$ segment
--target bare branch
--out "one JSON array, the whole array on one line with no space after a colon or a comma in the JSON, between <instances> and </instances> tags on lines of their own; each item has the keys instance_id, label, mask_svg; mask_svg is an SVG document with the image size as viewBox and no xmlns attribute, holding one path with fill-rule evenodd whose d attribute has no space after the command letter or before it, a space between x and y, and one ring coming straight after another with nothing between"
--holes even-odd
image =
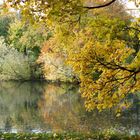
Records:
<instances>
[{"instance_id":1,"label":"bare branch","mask_svg":"<svg viewBox=\"0 0 140 140\"><path fill-rule=\"evenodd\" d=\"M89 7L90 6L85 6L82 8L91 9L96 9L106 7L112 4L116 1L118 0L111 0L111 1L102 5L95 6Z\"/></svg>"},{"instance_id":2,"label":"bare branch","mask_svg":"<svg viewBox=\"0 0 140 140\"><path fill-rule=\"evenodd\" d=\"M134 30L140 33L140 30L138 28L132 27L128 27L128 26L123 29L125 30Z\"/></svg>"}]
</instances>

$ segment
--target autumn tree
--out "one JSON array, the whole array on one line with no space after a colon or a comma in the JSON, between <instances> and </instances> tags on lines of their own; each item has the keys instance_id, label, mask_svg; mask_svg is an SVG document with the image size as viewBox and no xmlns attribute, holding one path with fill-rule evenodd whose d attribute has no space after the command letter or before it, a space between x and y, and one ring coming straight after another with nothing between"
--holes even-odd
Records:
<instances>
[{"instance_id":1,"label":"autumn tree","mask_svg":"<svg viewBox=\"0 0 140 140\"><path fill-rule=\"evenodd\" d=\"M120 108L129 106L127 99L130 93L134 93L139 92L140 87L139 84L140 80L139 47L139 40L137 37L137 41L134 41L135 31L132 31L137 29L137 36L139 31L138 27L133 29L133 27L128 27L128 31L124 22L117 20L112 20L106 19L106 20L102 18L98 18L92 22L92 25L84 30L79 34L77 35L77 39L74 45L79 46L77 51L72 51L69 56L69 62L73 67L76 72L79 75L81 83L81 89L82 95L86 100L85 105L88 110L91 110L96 108L101 110L115 106L119 106L117 107ZM129 35L128 39L126 35Z\"/></svg>"}]
</instances>

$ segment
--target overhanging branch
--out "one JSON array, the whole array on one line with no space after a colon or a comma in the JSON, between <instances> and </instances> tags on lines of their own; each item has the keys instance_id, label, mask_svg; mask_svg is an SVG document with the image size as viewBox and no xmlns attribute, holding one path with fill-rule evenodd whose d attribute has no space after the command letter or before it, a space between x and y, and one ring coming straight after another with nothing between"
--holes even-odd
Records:
<instances>
[{"instance_id":1,"label":"overhanging branch","mask_svg":"<svg viewBox=\"0 0 140 140\"><path fill-rule=\"evenodd\" d=\"M95 6L89 7L91 6L85 6L82 8L90 9L94 9L106 7L112 4L116 1L118 0L111 0L111 1L102 5Z\"/></svg>"},{"instance_id":2,"label":"overhanging branch","mask_svg":"<svg viewBox=\"0 0 140 140\"><path fill-rule=\"evenodd\" d=\"M132 27L127 26L127 27L124 28L124 30L134 30L140 33L140 30L138 28Z\"/></svg>"}]
</instances>

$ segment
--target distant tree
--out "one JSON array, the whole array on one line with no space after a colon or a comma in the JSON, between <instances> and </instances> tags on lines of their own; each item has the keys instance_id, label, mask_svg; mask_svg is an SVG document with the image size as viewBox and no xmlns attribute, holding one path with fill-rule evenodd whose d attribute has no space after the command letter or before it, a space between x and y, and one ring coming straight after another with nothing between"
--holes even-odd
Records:
<instances>
[{"instance_id":1,"label":"distant tree","mask_svg":"<svg viewBox=\"0 0 140 140\"><path fill-rule=\"evenodd\" d=\"M14 16L12 15L0 15L0 36L3 36L5 39L7 43L8 41L8 32L10 24L11 23L14 21Z\"/></svg>"},{"instance_id":2,"label":"distant tree","mask_svg":"<svg viewBox=\"0 0 140 140\"><path fill-rule=\"evenodd\" d=\"M49 38L49 32L47 28L42 24L43 25L30 25L20 21L21 20L14 20L16 21L11 24L10 25L8 33L9 33L9 43L12 47L16 48L19 52L25 53L24 54L29 56L30 55L34 56L36 58L40 52L41 44L42 46L43 42Z\"/></svg>"}]
</instances>

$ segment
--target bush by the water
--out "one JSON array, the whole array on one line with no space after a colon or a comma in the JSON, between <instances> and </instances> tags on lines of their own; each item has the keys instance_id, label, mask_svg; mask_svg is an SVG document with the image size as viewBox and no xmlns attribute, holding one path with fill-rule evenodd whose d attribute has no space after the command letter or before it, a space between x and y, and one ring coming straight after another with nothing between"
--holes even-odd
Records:
<instances>
[{"instance_id":1,"label":"bush by the water","mask_svg":"<svg viewBox=\"0 0 140 140\"><path fill-rule=\"evenodd\" d=\"M0 37L0 79L3 80L26 80L30 79L31 72L30 65L28 57L23 55L23 54L18 52L17 50L6 45L5 41L4 43L4 38L2 37Z\"/></svg>"}]
</instances>

